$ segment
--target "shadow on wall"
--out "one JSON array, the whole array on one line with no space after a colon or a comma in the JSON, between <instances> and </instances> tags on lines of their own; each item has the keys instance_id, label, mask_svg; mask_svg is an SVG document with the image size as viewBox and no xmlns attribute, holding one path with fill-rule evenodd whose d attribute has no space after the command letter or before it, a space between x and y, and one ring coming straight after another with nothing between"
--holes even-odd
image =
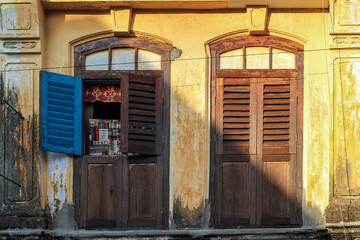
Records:
<instances>
[{"instance_id":1,"label":"shadow on wall","mask_svg":"<svg viewBox=\"0 0 360 240\"><path fill-rule=\"evenodd\" d=\"M215 182L208 185L209 160L206 153L216 146L208 146L207 140L206 105L205 99L208 86L199 80L204 79L205 72L200 71L206 64L204 60L192 60L180 66L180 70L172 66L172 76L181 72L186 75L185 80L181 86L175 86L174 80L171 86L164 86L171 90L170 132L170 187L173 191L169 198L172 203L171 216L174 225L169 228L208 228L210 222L215 222L217 218L225 225L235 228L251 224L259 216L265 216L263 225L286 225L292 222L291 218L296 216L290 216L292 212L296 212L296 208L302 206L302 202L297 202L289 191L289 185L291 181L290 175L284 177L283 173L289 166L275 160L273 164L281 165L274 174L270 175L256 165L250 164L249 160L236 156L236 160L224 162L220 169L215 160L213 167L222 170L214 173ZM300 211L296 217L311 222L312 214L305 213ZM208 189L214 192L213 198L206 199ZM64 191L70 191L69 186L62 185ZM211 132L216 133L215 126L211 126ZM55 204L50 201L57 200L49 197L49 204ZM261 191L263 196L261 201L258 196ZM48 168L52 166L49 162L53 159L48 159ZM60 207L65 203L61 202ZM53 171L48 169L48 173Z\"/></svg>"}]
</instances>

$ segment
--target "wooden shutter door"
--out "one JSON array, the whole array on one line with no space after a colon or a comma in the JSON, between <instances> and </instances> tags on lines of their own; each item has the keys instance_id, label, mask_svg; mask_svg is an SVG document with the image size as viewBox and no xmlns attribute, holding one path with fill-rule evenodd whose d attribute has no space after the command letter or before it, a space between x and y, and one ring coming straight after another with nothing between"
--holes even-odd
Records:
<instances>
[{"instance_id":1,"label":"wooden shutter door","mask_svg":"<svg viewBox=\"0 0 360 240\"><path fill-rule=\"evenodd\" d=\"M256 159L256 85L253 79L245 78L217 78L216 81L216 170L215 224L219 226L223 225L232 226L255 224L255 205L256 171L254 167Z\"/></svg>"},{"instance_id":2,"label":"wooden shutter door","mask_svg":"<svg viewBox=\"0 0 360 240\"><path fill-rule=\"evenodd\" d=\"M296 146L296 133L297 85L296 79L284 78L266 78L259 80L259 84L258 113L258 169L261 173L258 180L258 191L259 195L258 204L259 209L262 209L261 224L287 224L294 223L295 203L294 201L296 192L295 178Z\"/></svg>"},{"instance_id":3,"label":"wooden shutter door","mask_svg":"<svg viewBox=\"0 0 360 240\"><path fill-rule=\"evenodd\" d=\"M121 82L122 92L122 108L121 112L122 128L122 151L128 153L128 157L124 157L123 168L123 179L124 183L123 194L123 209L128 209L123 214L123 220L124 226L160 227L162 219L162 159L161 155L162 149L162 110L163 76L155 76L131 74L124 74Z\"/></svg>"}]
</instances>

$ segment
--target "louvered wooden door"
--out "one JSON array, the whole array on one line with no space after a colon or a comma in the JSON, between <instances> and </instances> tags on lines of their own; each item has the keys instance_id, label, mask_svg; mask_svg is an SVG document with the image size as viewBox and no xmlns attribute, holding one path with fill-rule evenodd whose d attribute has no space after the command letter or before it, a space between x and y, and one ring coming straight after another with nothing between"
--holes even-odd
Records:
<instances>
[{"instance_id":1,"label":"louvered wooden door","mask_svg":"<svg viewBox=\"0 0 360 240\"><path fill-rule=\"evenodd\" d=\"M246 78L225 77L216 79L215 117L216 127L215 204L215 226L230 226L295 224L295 204L292 200L296 194L295 176L297 121L297 83L296 78Z\"/></svg>"},{"instance_id":2,"label":"louvered wooden door","mask_svg":"<svg viewBox=\"0 0 360 240\"><path fill-rule=\"evenodd\" d=\"M163 203L163 169L162 142L163 128L162 124L163 112L163 74L144 74L122 73L121 85L121 155L107 156L83 156L75 165L75 175L81 176L81 180L76 183L74 188L77 195L76 207L79 217L78 221L81 228L97 228L101 227L114 228L122 228L145 227L158 228L162 227Z\"/></svg>"}]
</instances>

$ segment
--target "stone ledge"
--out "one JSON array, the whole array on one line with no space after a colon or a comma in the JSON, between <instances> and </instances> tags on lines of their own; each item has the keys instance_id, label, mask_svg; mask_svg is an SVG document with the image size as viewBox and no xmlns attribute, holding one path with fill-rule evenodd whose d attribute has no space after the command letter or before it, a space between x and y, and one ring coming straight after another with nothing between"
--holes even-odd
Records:
<instances>
[{"instance_id":1,"label":"stone ledge","mask_svg":"<svg viewBox=\"0 0 360 240\"><path fill-rule=\"evenodd\" d=\"M249 229L217 229L195 230L126 230L122 231L118 230L70 230L72 231L56 229L58 230L30 229L18 229L4 230L0 231L0 237L16 239L25 236L40 237L43 239L96 239L100 238L109 239L126 239L130 238L139 239L159 239L157 238L166 239L217 239L221 236L221 239L300 239L329 239L326 229L322 227L282 228L271 228Z\"/></svg>"}]
</instances>

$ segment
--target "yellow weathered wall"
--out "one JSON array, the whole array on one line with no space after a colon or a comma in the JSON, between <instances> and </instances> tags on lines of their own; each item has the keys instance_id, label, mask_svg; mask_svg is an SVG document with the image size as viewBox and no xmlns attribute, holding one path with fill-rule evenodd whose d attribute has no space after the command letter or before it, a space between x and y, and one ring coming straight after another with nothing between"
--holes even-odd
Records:
<instances>
[{"instance_id":1,"label":"yellow weathered wall","mask_svg":"<svg viewBox=\"0 0 360 240\"><path fill-rule=\"evenodd\" d=\"M209 133L209 66L206 42L219 36L233 32L245 30L242 34L247 34L248 25L245 11L200 12L170 11L134 11L134 22L131 30L155 35L168 40L176 47L182 50L181 58L171 63L170 160L170 219L175 213L187 221L184 227L191 226L190 221L201 222L207 227L208 216L203 214L209 197ZM303 206L304 224L318 224L323 222L324 210L328 204L329 192L329 161L331 154L329 143L331 124L331 91L327 51L321 50L328 47L329 37L329 14L318 11L274 10L269 9L269 34L291 39L303 44L305 49L304 68L304 123ZM78 12L47 12L45 19L45 37L42 41L45 45L44 68L73 66L71 42L88 35L103 32L105 37L114 28L110 12L99 12L95 14ZM64 188L68 197L63 201L72 203L72 181L66 181ZM73 75L72 68L51 69L50 71ZM69 157L67 164L68 178L72 167L72 161ZM53 190L47 190L44 194L52 194ZM49 195L47 204L52 204ZM46 188L52 188L49 183Z\"/></svg>"}]
</instances>

